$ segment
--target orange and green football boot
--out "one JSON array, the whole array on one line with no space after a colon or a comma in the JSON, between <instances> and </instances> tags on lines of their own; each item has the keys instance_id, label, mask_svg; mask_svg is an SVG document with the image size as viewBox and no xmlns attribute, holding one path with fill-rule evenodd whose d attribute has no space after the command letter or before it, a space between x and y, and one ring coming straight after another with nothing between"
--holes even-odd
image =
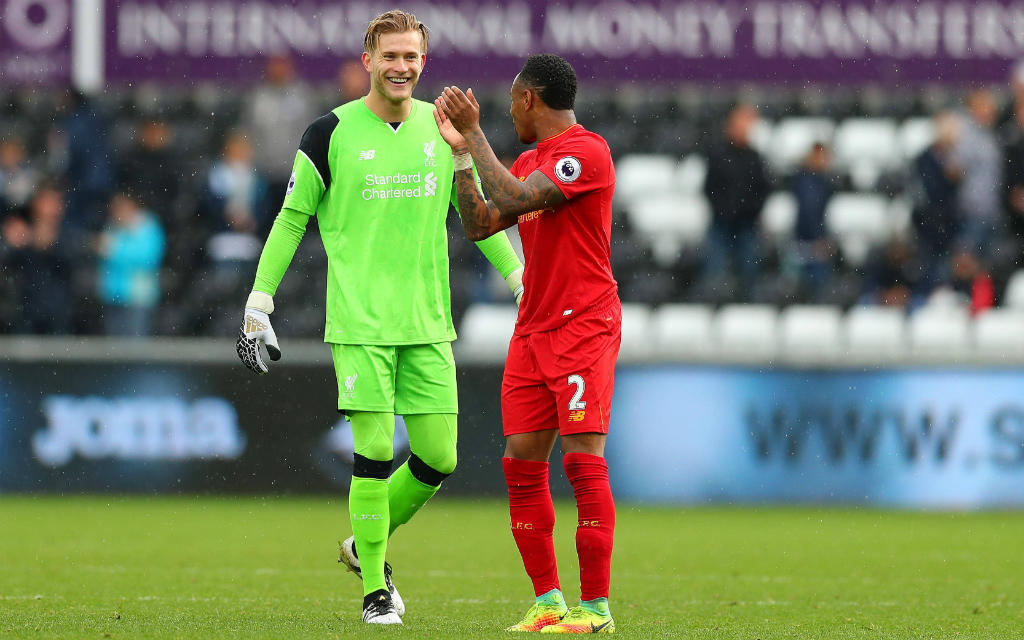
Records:
<instances>
[{"instance_id":1,"label":"orange and green football boot","mask_svg":"<svg viewBox=\"0 0 1024 640\"><path fill-rule=\"evenodd\" d=\"M555 590L538 598L536 603L531 607L520 622L505 630L511 632L534 632L539 631L548 626L558 623L568 611L564 599L559 591Z\"/></svg>"},{"instance_id":2,"label":"orange and green football boot","mask_svg":"<svg viewBox=\"0 0 1024 640\"><path fill-rule=\"evenodd\" d=\"M615 623L606 608L604 614L580 606L570 609L559 622L545 626L539 630L543 633L583 634L598 633L615 633Z\"/></svg>"}]
</instances>

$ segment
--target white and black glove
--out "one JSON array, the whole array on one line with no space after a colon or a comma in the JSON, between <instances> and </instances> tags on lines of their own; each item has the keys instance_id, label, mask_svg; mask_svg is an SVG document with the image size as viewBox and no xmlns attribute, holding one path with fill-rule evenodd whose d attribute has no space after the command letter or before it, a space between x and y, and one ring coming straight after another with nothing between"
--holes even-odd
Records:
<instances>
[{"instance_id":1,"label":"white and black glove","mask_svg":"<svg viewBox=\"0 0 1024 640\"><path fill-rule=\"evenodd\" d=\"M524 292L523 278L524 268L520 267L508 275L505 279L506 282L513 294L517 306L520 305Z\"/></svg>"},{"instance_id":2,"label":"white and black glove","mask_svg":"<svg viewBox=\"0 0 1024 640\"><path fill-rule=\"evenodd\" d=\"M269 319L269 314L273 312L274 308L272 297L264 292L252 291L247 301L243 319L236 342L237 353L244 365L257 374L266 374L268 369L261 355L260 344L264 344L272 362L281 359L281 352L276 335Z\"/></svg>"}]
</instances>

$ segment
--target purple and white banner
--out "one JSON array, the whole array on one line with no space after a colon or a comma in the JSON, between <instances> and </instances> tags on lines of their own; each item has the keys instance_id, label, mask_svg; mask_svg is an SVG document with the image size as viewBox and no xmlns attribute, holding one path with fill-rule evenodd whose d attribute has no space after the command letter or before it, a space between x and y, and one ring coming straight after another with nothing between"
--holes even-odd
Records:
<instances>
[{"instance_id":1,"label":"purple and white banner","mask_svg":"<svg viewBox=\"0 0 1024 640\"><path fill-rule=\"evenodd\" d=\"M202 81L247 82L257 79L268 54L291 52L298 60L301 73L309 80L333 79L341 62L359 57L365 26L379 12L396 4L416 14L430 28L431 38L425 80L509 82L529 53L554 52L569 58L585 81L610 84L667 82L856 83L1006 82L1011 67L1024 56L1024 0L765 0L745 2L686 0L651 2L621 0L553 2L544 1L474 2L467 0L388 2L193 0L106 0L106 75L109 81L157 80L178 83Z\"/></svg>"},{"instance_id":2,"label":"purple and white banner","mask_svg":"<svg viewBox=\"0 0 1024 640\"><path fill-rule=\"evenodd\" d=\"M71 29L72 19L71 0L1 0L0 5L0 87L11 85L65 83L71 79Z\"/></svg>"}]
</instances>

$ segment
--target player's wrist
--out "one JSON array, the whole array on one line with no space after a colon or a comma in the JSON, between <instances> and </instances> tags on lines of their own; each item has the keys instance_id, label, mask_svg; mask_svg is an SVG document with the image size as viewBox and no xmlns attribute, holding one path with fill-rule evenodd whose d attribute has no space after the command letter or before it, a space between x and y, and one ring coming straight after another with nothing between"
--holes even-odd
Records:
<instances>
[{"instance_id":1,"label":"player's wrist","mask_svg":"<svg viewBox=\"0 0 1024 640\"><path fill-rule=\"evenodd\" d=\"M274 311L274 305L272 296L264 292L253 290L249 295L246 304L246 309L252 309L260 311L269 315Z\"/></svg>"},{"instance_id":2,"label":"player's wrist","mask_svg":"<svg viewBox=\"0 0 1024 640\"><path fill-rule=\"evenodd\" d=\"M454 171L460 171L466 170L472 168L472 155L467 151L460 154L453 155Z\"/></svg>"},{"instance_id":3,"label":"player's wrist","mask_svg":"<svg viewBox=\"0 0 1024 640\"><path fill-rule=\"evenodd\" d=\"M460 146L452 148L452 153L453 157L461 155L468 154L469 150L468 146Z\"/></svg>"}]
</instances>

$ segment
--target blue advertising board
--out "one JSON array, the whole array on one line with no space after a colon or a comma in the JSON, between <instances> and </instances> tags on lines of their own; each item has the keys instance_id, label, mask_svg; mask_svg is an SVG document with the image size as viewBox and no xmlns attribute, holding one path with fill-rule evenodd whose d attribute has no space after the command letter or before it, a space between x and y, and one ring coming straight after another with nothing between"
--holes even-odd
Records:
<instances>
[{"instance_id":1,"label":"blue advertising board","mask_svg":"<svg viewBox=\"0 0 1024 640\"><path fill-rule=\"evenodd\" d=\"M904 507L957 508L1024 506L1024 371L966 369L849 371L814 371L758 370L722 367L651 367L622 369L617 377L608 454L616 496L628 499L698 503L783 501L861 503Z\"/></svg>"}]
</instances>

